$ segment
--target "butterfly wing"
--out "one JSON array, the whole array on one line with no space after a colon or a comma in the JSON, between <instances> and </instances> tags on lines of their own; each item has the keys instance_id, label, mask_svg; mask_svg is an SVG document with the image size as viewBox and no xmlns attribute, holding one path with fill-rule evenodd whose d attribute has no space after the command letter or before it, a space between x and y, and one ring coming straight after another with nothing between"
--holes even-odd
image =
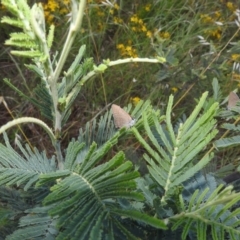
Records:
<instances>
[{"instance_id":1,"label":"butterfly wing","mask_svg":"<svg viewBox=\"0 0 240 240\"><path fill-rule=\"evenodd\" d=\"M236 106L237 102L238 100L239 102L239 98L237 94L233 92L230 92L228 99L228 107L229 111L231 108Z\"/></svg>"},{"instance_id":2,"label":"butterfly wing","mask_svg":"<svg viewBox=\"0 0 240 240\"><path fill-rule=\"evenodd\" d=\"M114 123L117 129L118 128L126 127L128 128L133 125L133 120L131 116L124 110L122 108L115 104L114 105L113 103L111 108L114 120Z\"/></svg>"}]
</instances>

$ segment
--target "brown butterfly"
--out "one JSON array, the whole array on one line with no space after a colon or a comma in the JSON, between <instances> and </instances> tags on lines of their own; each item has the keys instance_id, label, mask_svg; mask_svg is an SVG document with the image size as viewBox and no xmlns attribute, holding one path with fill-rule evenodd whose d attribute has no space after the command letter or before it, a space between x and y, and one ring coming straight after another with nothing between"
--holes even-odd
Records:
<instances>
[{"instance_id":1,"label":"brown butterfly","mask_svg":"<svg viewBox=\"0 0 240 240\"><path fill-rule=\"evenodd\" d=\"M236 105L239 100L239 98L237 94L233 92L230 92L228 99L228 107L227 105L228 110L231 110L233 106L234 108Z\"/></svg>"},{"instance_id":2,"label":"brown butterfly","mask_svg":"<svg viewBox=\"0 0 240 240\"><path fill-rule=\"evenodd\" d=\"M125 127L129 128L134 125L135 121L128 113L119 106L115 104L112 104L111 108L114 120L114 125L115 123L116 128L120 128Z\"/></svg>"}]
</instances>

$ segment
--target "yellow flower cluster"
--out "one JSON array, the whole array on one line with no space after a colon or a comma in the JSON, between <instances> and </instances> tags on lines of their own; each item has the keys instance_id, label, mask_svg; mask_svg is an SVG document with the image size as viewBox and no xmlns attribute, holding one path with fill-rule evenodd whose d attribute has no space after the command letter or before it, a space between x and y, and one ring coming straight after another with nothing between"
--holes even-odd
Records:
<instances>
[{"instance_id":1,"label":"yellow flower cluster","mask_svg":"<svg viewBox=\"0 0 240 240\"><path fill-rule=\"evenodd\" d=\"M233 12L236 12L234 11L238 8L237 7L234 3L230 2L227 2L226 5L229 10Z\"/></svg>"},{"instance_id":2,"label":"yellow flower cluster","mask_svg":"<svg viewBox=\"0 0 240 240\"><path fill-rule=\"evenodd\" d=\"M149 12L151 9L152 5L150 4L146 4L144 8L146 12Z\"/></svg>"},{"instance_id":3,"label":"yellow flower cluster","mask_svg":"<svg viewBox=\"0 0 240 240\"><path fill-rule=\"evenodd\" d=\"M236 17L231 14L230 18L229 15L227 18L221 15L221 12L222 10L218 11L216 11L210 15L206 14L201 14L200 17L202 23L207 24L211 24L211 26L213 26L211 30L206 30L205 33L211 37L216 39L220 39L223 33L223 27L219 24L216 22L222 22L233 21L233 16L234 18ZM232 2L227 2L221 1L222 3L226 5L227 9L231 11L232 13L235 12L237 8L236 4L235 4Z\"/></svg>"},{"instance_id":4,"label":"yellow flower cluster","mask_svg":"<svg viewBox=\"0 0 240 240\"><path fill-rule=\"evenodd\" d=\"M202 14L201 13L200 18L203 23L213 23L217 21L223 21L220 11L216 11L212 13L211 16L207 14Z\"/></svg>"},{"instance_id":5,"label":"yellow flower cluster","mask_svg":"<svg viewBox=\"0 0 240 240\"><path fill-rule=\"evenodd\" d=\"M140 98L136 96L137 97L131 97L130 99L133 105L136 106L141 99L142 98Z\"/></svg>"},{"instance_id":6,"label":"yellow flower cluster","mask_svg":"<svg viewBox=\"0 0 240 240\"><path fill-rule=\"evenodd\" d=\"M121 24L123 23L123 19L119 18L118 16L118 12L120 8L120 7L116 2L113 7L109 10L109 13L112 15L113 19L113 23L116 24Z\"/></svg>"},{"instance_id":7,"label":"yellow flower cluster","mask_svg":"<svg viewBox=\"0 0 240 240\"><path fill-rule=\"evenodd\" d=\"M171 91L174 93L178 92L178 88L177 87L173 87L172 86Z\"/></svg>"},{"instance_id":8,"label":"yellow flower cluster","mask_svg":"<svg viewBox=\"0 0 240 240\"><path fill-rule=\"evenodd\" d=\"M120 8L118 4L116 3L115 3L113 8L110 9L109 13L112 15L116 14L116 12L118 12Z\"/></svg>"},{"instance_id":9,"label":"yellow flower cluster","mask_svg":"<svg viewBox=\"0 0 240 240\"><path fill-rule=\"evenodd\" d=\"M219 20L221 16L221 12L219 11L215 11L214 14L214 18L217 20Z\"/></svg>"},{"instance_id":10,"label":"yellow flower cluster","mask_svg":"<svg viewBox=\"0 0 240 240\"><path fill-rule=\"evenodd\" d=\"M218 21L222 22L223 20L221 18L221 13L219 11L215 11L211 16L206 14L201 14L200 17L201 21L205 24L210 24L214 27L213 28L209 30L209 29L204 31L206 34L207 35L211 37L216 39L220 39L222 35L222 29L221 25L217 25L214 23Z\"/></svg>"},{"instance_id":11,"label":"yellow flower cluster","mask_svg":"<svg viewBox=\"0 0 240 240\"><path fill-rule=\"evenodd\" d=\"M238 73L233 72L232 75L232 80L238 82L240 82L240 74ZM238 83L237 86L240 87L240 83Z\"/></svg>"},{"instance_id":12,"label":"yellow flower cluster","mask_svg":"<svg viewBox=\"0 0 240 240\"><path fill-rule=\"evenodd\" d=\"M120 9L119 5L116 3L115 2L113 9L117 11Z\"/></svg>"},{"instance_id":13,"label":"yellow flower cluster","mask_svg":"<svg viewBox=\"0 0 240 240\"><path fill-rule=\"evenodd\" d=\"M118 4L116 2L113 6L109 7L108 5L104 5L101 3L105 0L88 0L89 5L91 2L92 4L90 8L86 10L89 15L89 19L91 19L91 27L92 27L91 31L96 32L102 32L108 28L106 20L107 18L109 23L112 19L112 22L115 24L122 24L123 22L123 20L117 16L120 14L118 12L120 8ZM109 19L109 15L110 13L110 17Z\"/></svg>"},{"instance_id":14,"label":"yellow flower cluster","mask_svg":"<svg viewBox=\"0 0 240 240\"><path fill-rule=\"evenodd\" d=\"M123 20L122 19L118 17L114 17L113 20L114 24L122 24L123 22Z\"/></svg>"},{"instance_id":15,"label":"yellow flower cluster","mask_svg":"<svg viewBox=\"0 0 240 240\"><path fill-rule=\"evenodd\" d=\"M124 44L119 44L118 43L117 48L120 52L121 56L126 57L131 57L135 58L138 57L137 52L137 50L131 45L131 41L129 41L128 45L125 46Z\"/></svg>"},{"instance_id":16,"label":"yellow flower cluster","mask_svg":"<svg viewBox=\"0 0 240 240\"><path fill-rule=\"evenodd\" d=\"M159 32L157 31L158 36L163 39L170 39L170 33L168 32L163 31L161 32L162 31ZM156 33L155 32L155 34L156 34Z\"/></svg>"},{"instance_id":17,"label":"yellow flower cluster","mask_svg":"<svg viewBox=\"0 0 240 240\"><path fill-rule=\"evenodd\" d=\"M70 0L48 0L47 3L43 3L44 12L46 20L49 24L53 23L57 18L57 17L67 15L65 14L69 13L69 9L68 7L70 4Z\"/></svg>"},{"instance_id":18,"label":"yellow flower cluster","mask_svg":"<svg viewBox=\"0 0 240 240\"><path fill-rule=\"evenodd\" d=\"M206 14L201 14L200 17L202 22L205 23L213 23L214 22L213 18Z\"/></svg>"},{"instance_id":19,"label":"yellow flower cluster","mask_svg":"<svg viewBox=\"0 0 240 240\"><path fill-rule=\"evenodd\" d=\"M231 60L240 62L240 54L232 54L231 56Z\"/></svg>"},{"instance_id":20,"label":"yellow flower cluster","mask_svg":"<svg viewBox=\"0 0 240 240\"><path fill-rule=\"evenodd\" d=\"M148 37L150 38L152 35L151 31L148 30L146 25L141 18L139 18L135 13L130 19L130 27L133 32L140 33L142 32L143 33Z\"/></svg>"},{"instance_id":21,"label":"yellow flower cluster","mask_svg":"<svg viewBox=\"0 0 240 240\"><path fill-rule=\"evenodd\" d=\"M170 33L165 31L159 31L159 29L154 29L154 33L153 35L155 39L156 37L157 42L161 43L170 39L171 37Z\"/></svg>"},{"instance_id":22,"label":"yellow flower cluster","mask_svg":"<svg viewBox=\"0 0 240 240\"><path fill-rule=\"evenodd\" d=\"M238 80L239 82L240 78L240 74L238 73L233 72L232 75L232 76L234 80Z\"/></svg>"},{"instance_id":23,"label":"yellow flower cluster","mask_svg":"<svg viewBox=\"0 0 240 240\"><path fill-rule=\"evenodd\" d=\"M222 31L220 27L218 27L215 29L203 31L208 35L209 35L214 38L219 39L220 39L222 35Z\"/></svg>"}]
</instances>

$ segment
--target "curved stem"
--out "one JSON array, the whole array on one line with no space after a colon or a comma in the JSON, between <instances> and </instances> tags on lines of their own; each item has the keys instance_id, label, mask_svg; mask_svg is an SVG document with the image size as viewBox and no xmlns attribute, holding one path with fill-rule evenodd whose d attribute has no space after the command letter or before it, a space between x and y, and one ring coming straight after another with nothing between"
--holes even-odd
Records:
<instances>
[{"instance_id":1,"label":"curved stem","mask_svg":"<svg viewBox=\"0 0 240 240\"><path fill-rule=\"evenodd\" d=\"M0 127L0 135L8 129L20 124L30 123L34 123L39 125L40 126L46 131L50 138L54 147L56 150L56 152L58 164L59 169L63 169L63 158L61 152L60 146L60 142L56 140L55 136L51 129L42 121L38 119L30 117L23 117L21 118L15 119Z\"/></svg>"},{"instance_id":2,"label":"curved stem","mask_svg":"<svg viewBox=\"0 0 240 240\"><path fill-rule=\"evenodd\" d=\"M18 125L24 123L35 123L42 127L48 134L49 135L52 142L54 145L56 140L54 135L52 131L47 125L47 124L40 120L36 118L30 117L24 117L16 119L10 121L6 124L1 127L0 128L0 135L8 129L16 125Z\"/></svg>"},{"instance_id":3,"label":"curved stem","mask_svg":"<svg viewBox=\"0 0 240 240\"><path fill-rule=\"evenodd\" d=\"M106 63L103 63L106 67L105 71L108 67L110 67L116 65L123 64L131 62L136 62L153 63L162 63L166 61L166 59L164 58L155 59L145 58L127 58L125 59L121 59L114 61L106 60ZM93 70L83 77L79 83L80 86L84 85L87 80L88 80L95 75L101 73L101 69L100 72L98 72L95 70Z\"/></svg>"}]
</instances>

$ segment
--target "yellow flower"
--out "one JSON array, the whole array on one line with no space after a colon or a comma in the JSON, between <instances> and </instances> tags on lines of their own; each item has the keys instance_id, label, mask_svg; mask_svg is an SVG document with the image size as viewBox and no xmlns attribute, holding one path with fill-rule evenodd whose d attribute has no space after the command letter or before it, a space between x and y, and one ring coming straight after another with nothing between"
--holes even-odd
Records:
<instances>
[{"instance_id":1,"label":"yellow flower","mask_svg":"<svg viewBox=\"0 0 240 240\"><path fill-rule=\"evenodd\" d=\"M169 39L170 38L170 34L167 32L164 33L164 38Z\"/></svg>"},{"instance_id":2,"label":"yellow flower","mask_svg":"<svg viewBox=\"0 0 240 240\"><path fill-rule=\"evenodd\" d=\"M233 72L232 77L234 81L238 81L239 82L240 80L240 74L236 73L234 73ZM238 84L239 86L240 83Z\"/></svg>"},{"instance_id":3,"label":"yellow flower","mask_svg":"<svg viewBox=\"0 0 240 240\"><path fill-rule=\"evenodd\" d=\"M147 30L146 26L142 26L141 30L144 32L147 32Z\"/></svg>"},{"instance_id":4,"label":"yellow flower","mask_svg":"<svg viewBox=\"0 0 240 240\"><path fill-rule=\"evenodd\" d=\"M176 93L178 90L178 88L176 87L172 87L171 89L173 93Z\"/></svg>"},{"instance_id":5,"label":"yellow flower","mask_svg":"<svg viewBox=\"0 0 240 240\"><path fill-rule=\"evenodd\" d=\"M104 12L99 9L97 12L97 15L101 17L102 17L106 14Z\"/></svg>"},{"instance_id":6,"label":"yellow flower","mask_svg":"<svg viewBox=\"0 0 240 240\"><path fill-rule=\"evenodd\" d=\"M130 39L127 40L128 45L132 45L132 40Z\"/></svg>"},{"instance_id":7,"label":"yellow flower","mask_svg":"<svg viewBox=\"0 0 240 240\"><path fill-rule=\"evenodd\" d=\"M118 44L117 47L117 49L124 49L125 48L123 44Z\"/></svg>"},{"instance_id":8,"label":"yellow flower","mask_svg":"<svg viewBox=\"0 0 240 240\"><path fill-rule=\"evenodd\" d=\"M136 106L139 102L141 99L138 97L131 97L130 99L133 105Z\"/></svg>"},{"instance_id":9,"label":"yellow flower","mask_svg":"<svg viewBox=\"0 0 240 240\"><path fill-rule=\"evenodd\" d=\"M147 4L145 7L145 11L149 12L151 7L151 4Z\"/></svg>"},{"instance_id":10,"label":"yellow flower","mask_svg":"<svg viewBox=\"0 0 240 240\"><path fill-rule=\"evenodd\" d=\"M138 21L138 17L135 15L133 15L130 19L131 22L133 22L137 23Z\"/></svg>"},{"instance_id":11,"label":"yellow flower","mask_svg":"<svg viewBox=\"0 0 240 240\"><path fill-rule=\"evenodd\" d=\"M231 2L227 2L227 4L226 5L229 10L233 12L236 10L236 6Z\"/></svg>"},{"instance_id":12,"label":"yellow flower","mask_svg":"<svg viewBox=\"0 0 240 240\"><path fill-rule=\"evenodd\" d=\"M147 31L146 36L150 38L151 38L153 34L152 33L151 31Z\"/></svg>"},{"instance_id":13,"label":"yellow flower","mask_svg":"<svg viewBox=\"0 0 240 240\"><path fill-rule=\"evenodd\" d=\"M221 38L221 31L218 29L216 30L211 31L211 35L216 38L219 39Z\"/></svg>"},{"instance_id":14,"label":"yellow flower","mask_svg":"<svg viewBox=\"0 0 240 240\"><path fill-rule=\"evenodd\" d=\"M61 8L63 9L60 9L59 13L62 15L64 15L68 13L70 11L66 8Z\"/></svg>"},{"instance_id":15,"label":"yellow flower","mask_svg":"<svg viewBox=\"0 0 240 240\"><path fill-rule=\"evenodd\" d=\"M143 24L143 20L141 19L139 19L138 22L141 26Z\"/></svg>"},{"instance_id":16,"label":"yellow flower","mask_svg":"<svg viewBox=\"0 0 240 240\"><path fill-rule=\"evenodd\" d=\"M122 19L118 17L114 17L113 22L116 24L120 24L124 21Z\"/></svg>"},{"instance_id":17,"label":"yellow flower","mask_svg":"<svg viewBox=\"0 0 240 240\"><path fill-rule=\"evenodd\" d=\"M215 17L218 19L221 15L220 11L216 11L215 13Z\"/></svg>"},{"instance_id":18,"label":"yellow flower","mask_svg":"<svg viewBox=\"0 0 240 240\"><path fill-rule=\"evenodd\" d=\"M126 49L127 53L128 52L132 51L132 47L131 46L127 46Z\"/></svg>"},{"instance_id":19,"label":"yellow flower","mask_svg":"<svg viewBox=\"0 0 240 240\"><path fill-rule=\"evenodd\" d=\"M70 4L70 0L63 0L63 2L65 5L69 5Z\"/></svg>"},{"instance_id":20,"label":"yellow flower","mask_svg":"<svg viewBox=\"0 0 240 240\"><path fill-rule=\"evenodd\" d=\"M233 54L232 53L231 58L233 61L237 61L238 60L239 62L240 58L240 54Z\"/></svg>"},{"instance_id":21,"label":"yellow flower","mask_svg":"<svg viewBox=\"0 0 240 240\"><path fill-rule=\"evenodd\" d=\"M97 27L98 25L97 29L100 33L101 32L104 30L104 25L102 23L98 23Z\"/></svg>"},{"instance_id":22,"label":"yellow flower","mask_svg":"<svg viewBox=\"0 0 240 240\"><path fill-rule=\"evenodd\" d=\"M119 6L116 2L114 5L114 9L119 10L120 7Z\"/></svg>"},{"instance_id":23,"label":"yellow flower","mask_svg":"<svg viewBox=\"0 0 240 240\"><path fill-rule=\"evenodd\" d=\"M170 37L170 33L168 32L160 32L159 34L161 38L165 39L169 39Z\"/></svg>"},{"instance_id":24,"label":"yellow flower","mask_svg":"<svg viewBox=\"0 0 240 240\"><path fill-rule=\"evenodd\" d=\"M53 13L54 11L59 9L59 4L53 0L49 0L48 3L48 7Z\"/></svg>"},{"instance_id":25,"label":"yellow flower","mask_svg":"<svg viewBox=\"0 0 240 240\"><path fill-rule=\"evenodd\" d=\"M132 31L136 32L137 30L137 28L135 27L131 27Z\"/></svg>"},{"instance_id":26,"label":"yellow flower","mask_svg":"<svg viewBox=\"0 0 240 240\"><path fill-rule=\"evenodd\" d=\"M201 18L203 23L212 23L214 21L209 15L205 14L201 14L200 17Z\"/></svg>"},{"instance_id":27,"label":"yellow flower","mask_svg":"<svg viewBox=\"0 0 240 240\"><path fill-rule=\"evenodd\" d=\"M50 16L50 12L48 11L44 11L45 18L48 18Z\"/></svg>"},{"instance_id":28,"label":"yellow flower","mask_svg":"<svg viewBox=\"0 0 240 240\"><path fill-rule=\"evenodd\" d=\"M54 16L51 14L50 14L47 19L47 20L48 23L52 23L54 19Z\"/></svg>"},{"instance_id":29,"label":"yellow flower","mask_svg":"<svg viewBox=\"0 0 240 240\"><path fill-rule=\"evenodd\" d=\"M122 56L127 57L137 57L136 49L134 49L131 45L127 45L125 46L122 44L118 44L116 47L119 51Z\"/></svg>"}]
</instances>

